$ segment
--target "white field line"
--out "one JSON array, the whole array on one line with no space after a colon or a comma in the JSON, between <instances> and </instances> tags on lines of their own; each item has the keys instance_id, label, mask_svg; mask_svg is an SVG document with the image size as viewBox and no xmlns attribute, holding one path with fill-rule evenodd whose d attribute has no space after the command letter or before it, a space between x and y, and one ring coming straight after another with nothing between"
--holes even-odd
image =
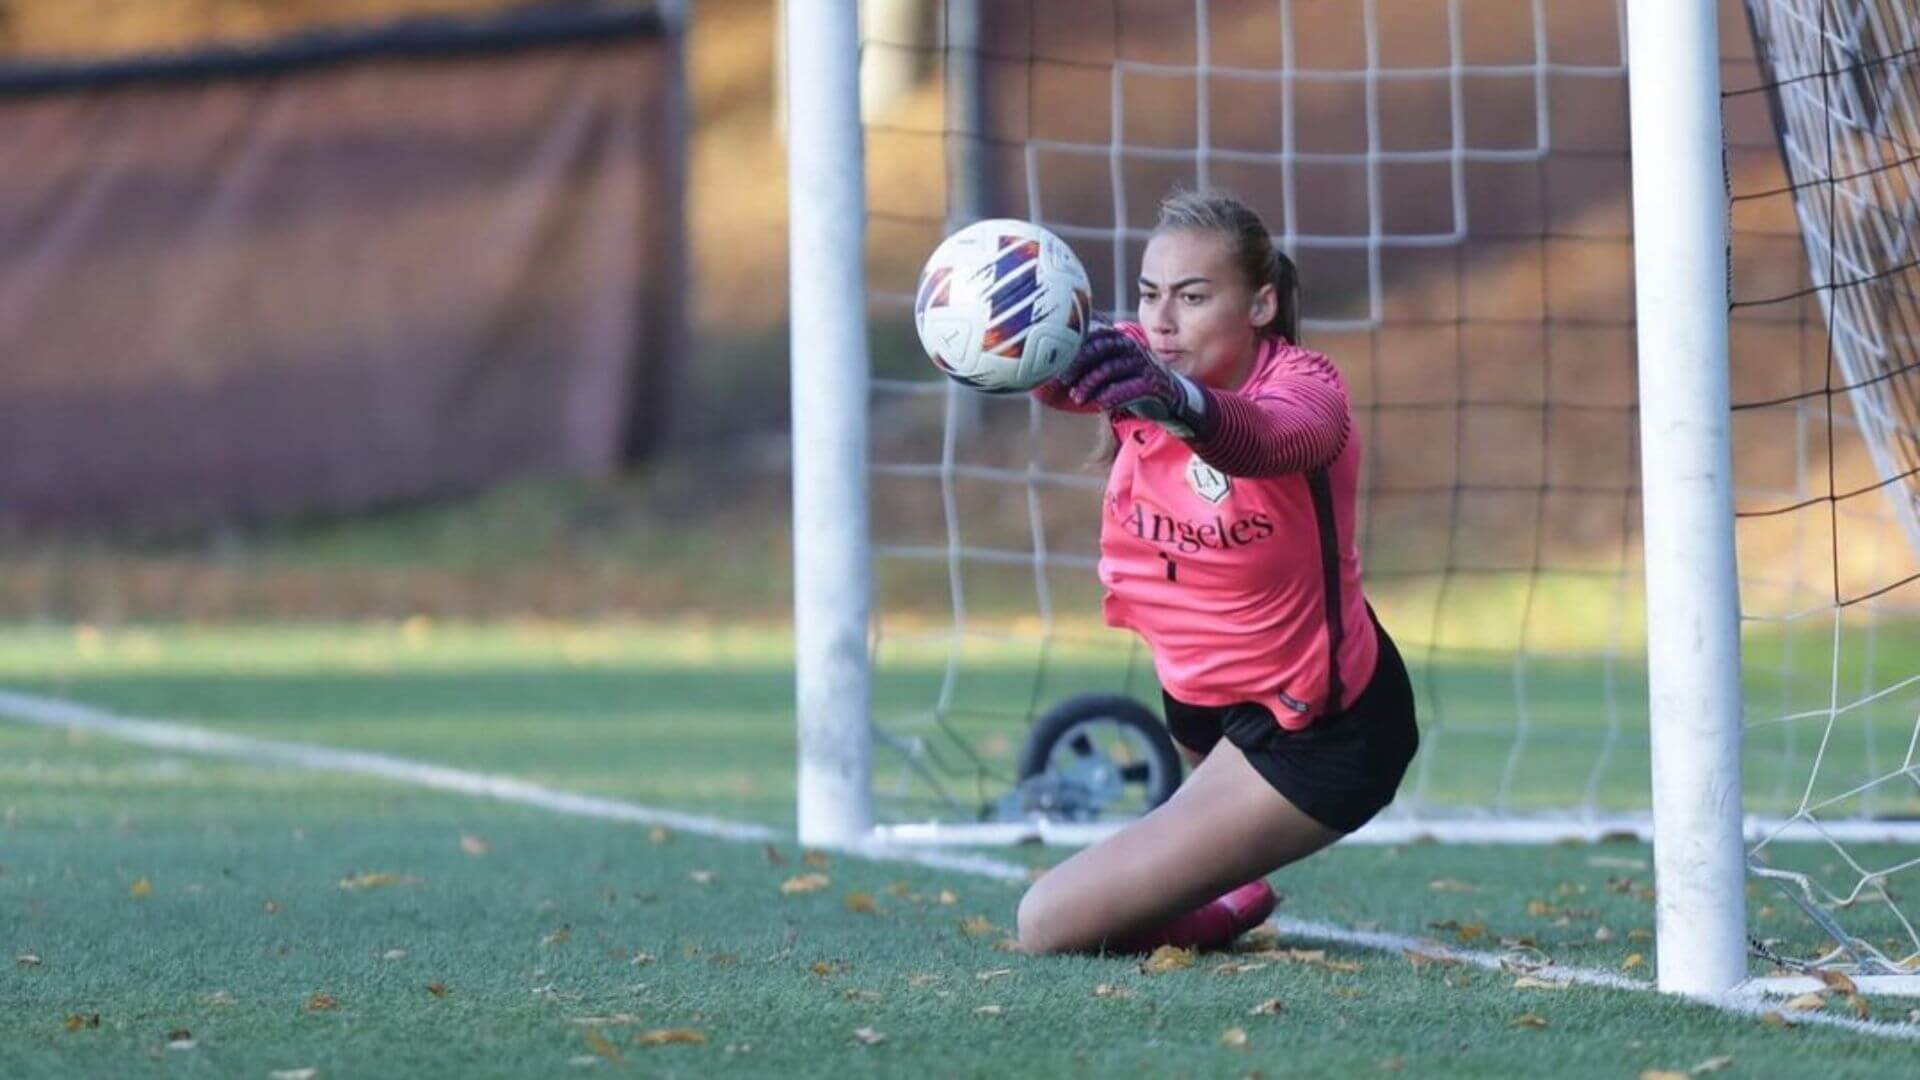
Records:
<instances>
[{"instance_id":1,"label":"white field line","mask_svg":"<svg viewBox=\"0 0 1920 1080\"><path fill-rule=\"evenodd\" d=\"M567 792L508 777L472 772L388 755L237 735L183 724L126 716L73 702L0 690L0 718L55 729L84 731L159 749L320 771L375 777L403 784L519 804L572 816L669 827L692 834L738 841L791 840L784 833L764 826L649 807L615 799ZM1510 970L1516 959L1511 955L1456 949L1415 937L1347 928L1278 916L1269 923L1285 936L1389 952L1415 952L1491 970ZM847 854L879 861L904 862L1017 884L1030 878L1028 866L980 855L874 843L842 849ZM1535 978L1609 989L1643 991L1654 989L1653 984L1608 971L1550 965L1527 969ZM1787 1016L1791 1023L1835 1027L1866 1035L1920 1041L1920 1025L1883 1023L1821 1013L1795 1013ZM1752 988L1753 980L1731 994L1694 1000L1718 1008L1755 1017L1774 1010Z\"/></svg>"}]
</instances>

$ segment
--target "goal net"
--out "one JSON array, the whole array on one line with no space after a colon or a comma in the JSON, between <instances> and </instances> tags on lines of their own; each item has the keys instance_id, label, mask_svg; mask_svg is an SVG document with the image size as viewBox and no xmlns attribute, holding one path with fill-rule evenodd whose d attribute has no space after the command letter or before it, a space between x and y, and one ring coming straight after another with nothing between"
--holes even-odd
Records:
<instances>
[{"instance_id":1,"label":"goal net","mask_svg":"<svg viewBox=\"0 0 1920 1080\"><path fill-rule=\"evenodd\" d=\"M1128 637L1100 626L1094 568L1102 469L1087 463L1097 425L1017 399L980 399L941 380L913 345L910 301L919 262L947 231L985 215L1030 218L1073 242L1108 313L1125 317L1158 199L1175 185L1226 187L1259 211L1301 268L1305 343L1332 356L1348 379L1366 459L1360 537L1369 597L1413 668L1424 742L1398 801L1362 835L1477 840L1648 835L1649 775L1624 16L1614 5L1512 0L1216 0L1051 4L947 2L924 21L868 18L864 39L872 449L874 796L890 837L908 837L918 822L991 824L986 833L1092 835L1038 822L1021 758L1036 719L1083 693L1126 695L1159 708L1150 661ZM1899 0L1729 0L1721 6L1732 272L1729 343L1746 719L1744 795L1751 871L1831 938L1822 958L1893 972L1920 955L1901 881L1913 875L1920 703L1920 421L1916 17ZM1146 776L1139 740L1087 733L1061 752L1129 782ZM1140 809L1139 783L1117 783L1065 815L1095 828Z\"/></svg>"}]
</instances>

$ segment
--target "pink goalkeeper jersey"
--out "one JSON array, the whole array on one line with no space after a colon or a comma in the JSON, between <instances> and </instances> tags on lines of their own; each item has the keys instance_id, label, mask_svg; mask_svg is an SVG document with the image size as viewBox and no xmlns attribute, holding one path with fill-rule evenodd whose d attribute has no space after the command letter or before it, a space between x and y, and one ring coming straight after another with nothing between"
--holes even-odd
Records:
<instances>
[{"instance_id":1,"label":"pink goalkeeper jersey","mask_svg":"<svg viewBox=\"0 0 1920 1080\"><path fill-rule=\"evenodd\" d=\"M1223 706L1249 700L1267 706L1285 729L1299 729L1352 703L1373 675L1378 644L1361 586L1355 507L1361 450L1352 426L1345 383L1326 356L1275 339L1264 345L1245 383L1234 392L1207 391L1213 431L1208 439L1190 444L1151 422L1120 416L1113 424L1121 445L1106 488L1098 572L1106 591L1104 612L1107 623L1136 631L1150 647L1162 687L1177 700L1198 706ZM1138 324L1122 323L1119 328L1146 344Z\"/></svg>"}]
</instances>

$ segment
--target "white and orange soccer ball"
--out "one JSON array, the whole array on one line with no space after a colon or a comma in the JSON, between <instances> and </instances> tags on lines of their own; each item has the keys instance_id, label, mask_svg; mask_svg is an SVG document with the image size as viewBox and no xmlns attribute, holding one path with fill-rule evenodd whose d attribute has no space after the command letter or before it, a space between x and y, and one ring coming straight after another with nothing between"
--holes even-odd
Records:
<instances>
[{"instance_id":1,"label":"white and orange soccer ball","mask_svg":"<svg viewBox=\"0 0 1920 1080\"><path fill-rule=\"evenodd\" d=\"M920 276L914 310L917 333L930 359L947 376L976 390L996 394L1024 392L1040 384L1066 366L1076 353L1093 317L1090 283L1080 262L1065 241L1041 226L1020 220L994 219L971 224L947 237L929 257Z\"/></svg>"}]
</instances>

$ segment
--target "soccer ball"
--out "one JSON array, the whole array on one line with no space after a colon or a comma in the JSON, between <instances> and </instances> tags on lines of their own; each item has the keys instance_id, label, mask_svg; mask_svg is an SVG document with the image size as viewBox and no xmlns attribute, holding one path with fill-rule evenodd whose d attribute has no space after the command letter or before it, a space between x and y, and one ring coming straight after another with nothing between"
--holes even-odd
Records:
<instances>
[{"instance_id":1,"label":"soccer ball","mask_svg":"<svg viewBox=\"0 0 1920 1080\"><path fill-rule=\"evenodd\" d=\"M996 219L974 223L950 235L934 250L921 273L914 306L915 324L922 345L935 366L957 382L986 393L1005 394L1030 390L1063 369L1077 352L1092 315L1091 289L1084 268L1065 242L1045 228L1020 220Z\"/></svg>"}]
</instances>

